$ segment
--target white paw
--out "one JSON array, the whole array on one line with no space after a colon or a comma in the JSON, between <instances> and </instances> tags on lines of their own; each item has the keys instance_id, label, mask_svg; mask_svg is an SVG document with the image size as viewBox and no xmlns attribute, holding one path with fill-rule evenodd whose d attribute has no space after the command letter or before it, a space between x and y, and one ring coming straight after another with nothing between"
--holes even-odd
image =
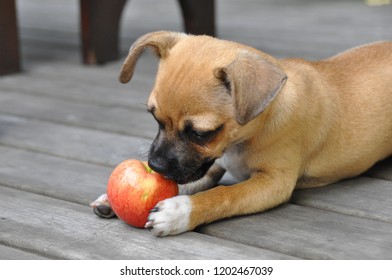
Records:
<instances>
[{"instance_id":1,"label":"white paw","mask_svg":"<svg viewBox=\"0 0 392 280\"><path fill-rule=\"evenodd\" d=\"M90 203L91 208L92 207L96 207L102 205L110 206L107 195L106 193L100 196L94 201Z\"/></svg>"},{"instance_id":2,"label":"white paw","mask_svg":"<svg viewBox=\"0 0 392 280\"><path fill-rule=\"evenodd\" d=\"M188 230L189 219L191 212L191 201L189 196L184 195L180 195L175 197L164 200L158 203L154 209L152 209L145 227L149 229L154 235L159 236L175 235L184 232Z\"/></svg>"}]
</instances>

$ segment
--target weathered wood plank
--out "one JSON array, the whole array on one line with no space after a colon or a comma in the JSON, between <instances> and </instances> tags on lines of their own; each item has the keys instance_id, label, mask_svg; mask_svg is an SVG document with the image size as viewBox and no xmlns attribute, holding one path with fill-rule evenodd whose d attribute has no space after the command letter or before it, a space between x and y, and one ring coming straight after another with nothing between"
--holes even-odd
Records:
<instances>
[{"instance_id":1,"label":"weathered wood plank","mask_svg":"<svg viewBox=\"0 0 392 280\"><path fill-rule=\"evenodd\" d=\"M115 77L97 78L106 82L104 86L91 81L78 81L71 78L68 79L59 77L55 78L49 76L45 76L30 74L6 76L0 78L0 91L23 93L33 96L35 95L59 98L72 101L93 104L98 104L110 106L118 106L145 109L145 104L151 87L147 86L145 82L132 81L132 84L126 85L119 84ZM74 72L75 67L69 67L67 72Z\"/></svg>"},{"instance_id":2,"label":"weathered wood plank","mask_svg":"<svg viewBox=\"0 0 392 280\"><path fill-rule=\"evenodd\" d=\"M388 15L392 12L392 7L368 7L361 1L313 1L309 6L309 1L303 0L289 1L285 0L257 1L243 1L230 0L218 2L218 32L219 36L246 43L277 56L294 56L312 59L319 59L350 47L368 42L391 38L388 26L390 22ZM239 8L242 13L237 13Z\"/></svg>"},{"instance_id":3,"label":"weathered wood plank","mask_svg":"<svg viewBox=\"0 0 392 280\"><path fill-rule=\"evenodd\" d=\"M8 188L0 187L2 202L0 206L0 240L6 240L8 244L53 258L70 259L245 259L285 259L293 257L267 250L252 247L192 232L173 237L163 238L156 238L146 230L131 227L117 219L106 220L94 216L88 207L76 204Z\"/></svg>"},{"instance_id":4,"label":"weathered wood plank","mask_svg":"<svg viewBox=\"0 0 392 280\"><path fill-rule=\"evenodd\" d=\"M323 187L310 189L296 190L294 193L291 201L297 204L346 214L361 217L392 223L392 182L370 178L362 177L344 181L331 185Z\"/></svg>"},{"instance_id":5,"label":"weathered wood plank","mask_svg":"<svg viewBox=\"0 0 392 280\"><path fill-rule=\"evenodd\" d=\"M103 166L85 163L78 161L67 159L57 157L9 147L0 146L0 184L27 191L42 194L53 197L86 205L93 200L106 191L106 187L107 181L113 168Z\"/></svg>"},{"instance_id":6,"label":"weathered wood plank","mask_svg":"<svg viewBox=\"0 0 392 280\"><path fill-rule=\"evenodd\" d=\"M61 157L103 165L115 166L122 161L128 158L135 158L145 160L148 152L149 146L151 142L145 139L84 128L75 127L30 119L9 115L0 115L0 144L18 148L41 152Z\"/></svg>"},{"instance_id":7,"label":"weathered wood plank","mask_svg":"<svg viewBox=\"0 0 392 280\"><path fill-rule=\"evenodd\" d=\"M112 86L124 87L118 80L121 67L128 52L119 60L100 67L87 67L79 65L73 65L65 64L61 61L55 61L51 63L33 65L31 72L34 76L50 77L54 79L59 78L65 79L77 82L93 83L104 87L110 85L111 80L115 82ZM129 85L136 84L140 84L144 83L149 86L153 85L155 74L157 70L159 62L158 58L150 52L146 51L139 58L136 66L136 70ZM69 71L70 68L75 70Z\"/></svg>"},{"instance_id":8,"label":"weathered wood plank","mask_svg":"<svg viewBox=\"0 0 392 280\"><path fill-rule=\"evenodd\" d=\"M22 28L30 28L35 27L43 30L52 29L64 32L78 32L78 0L70 0L66 2L55 0L26 1L17 1L17 7L19 14L19 23ZM41 4L43 6L37 5L37 3ZM49 21L51 24L47 25Z\"/></svg>"},{"instance_id":9,"label":"weathered wood plank","mask_svg":"<svg viewBox=\"0 0 392 280\"><path fill-rule=\"evenodd\" d=\"M291 204L287 204L263 213L239 218L235 218L200 227L199 231L203 233L255 247L259 247L307 259L392 259L392 224L311 208Z\"/></svg>"},{"instance_id":10,"label":"weathered wood plank","mask_svg":"<svg viewBox=\"0 0 392 280\"><path fill-rule=\"evenodd\" d=\"M39 255L24 251L14 248L6 246L0 244L0 260L41 260L48 259L44 257Z\"/></svg>"},{"instance_id":11,"label":"weathered wood plank","mask_svg":"<svg viewBox=\"0 0 392 280\"><path fill-rule=\"evenodd\" d=\"M13 92L2 91L0 95L0 113L10 114L37 119L90 128L144 137L152 139L156 134L157 125L155 121L145 109L129 108L114 106L106 106L94 104L88 104L54 98L34 96Z\"/></svg>"},{"instance_id":12,"label":"weathered wood plank","mask_svg":"<svg viewBox=\"0 0 392 280\"><path fill-rule=\"evenodd\" d=\"M121 89L125 86L120 83L118 78L122 64L128 52L127 50L122 59L107 64L103 66L97 67L90 66L88 67L78 64L69 64L58 58L48 63L33 64L27 69L26 74L35 76L36 77L47 77L54 80L61 79L72 81L76 83L85 83L98 85L104 87L113 86ZM141 56L138 61L134 75L129 85L147 84L149 87L153 85L155 74L156 73L159 61L157 57L147 50ZM47 37L49 35L45 33ZM38 46L42 48L44 46Z\"/></svg>"}]
</instances>

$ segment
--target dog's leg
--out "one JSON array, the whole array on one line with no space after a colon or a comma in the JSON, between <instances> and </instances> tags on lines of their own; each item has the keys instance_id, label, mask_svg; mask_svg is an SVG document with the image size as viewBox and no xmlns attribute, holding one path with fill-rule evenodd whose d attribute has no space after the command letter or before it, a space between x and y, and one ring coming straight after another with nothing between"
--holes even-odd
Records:
<instances>
[{"instance_id":1,"label":"dog's leg","mask_svg":"<svg viewBox=\"0 0 392 280\"><path fill-rule=\"evenodd\" d=\"M219 165L215 163L210 168L204 177L194 182L182 185L179 185L179 194L182 195L189 195L193 194L209 189L213 187L217 184L224 174L226 170Z\"/></svg>"},{"instance_id":2,"label":"dog's leg","mask_svg":"<svg viewBox=\"0 0 392 280\"><path fill-rule=\"evenodd\" d=\"M294 189L298 173L285 170L280 172L266 173L257 173L248 180L232 186L218 186L209 190L195 194L190 196L182 195L161 201L151 212L149 219L145 227L149 229L154 235L161 236L178 234L193 229L199 225L215 221L220 219L238 215L244 215L263 211L279 205L289 200Z\"/></svg>"}]
</instances>

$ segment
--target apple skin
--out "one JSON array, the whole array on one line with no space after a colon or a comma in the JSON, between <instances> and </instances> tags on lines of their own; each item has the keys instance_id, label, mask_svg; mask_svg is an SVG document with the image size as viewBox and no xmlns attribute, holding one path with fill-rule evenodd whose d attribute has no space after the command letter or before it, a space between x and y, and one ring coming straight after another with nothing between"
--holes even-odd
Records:
<instances>
[{"instance_id":1,"label":"apple skin","mask_svg":"<svg viewBox=\"0 0 392 280\"><path fill-rule=\"evenodd\" d=\"M154 208L159 201L178 195L178 185L174 182L163 177L151 169L146 162L133 159L122 161L113 171L108 182L107 193L109 202L115 214L126 223L136 227L143 228L147 221L150 210Z\"/></svg>"}]
</instances>

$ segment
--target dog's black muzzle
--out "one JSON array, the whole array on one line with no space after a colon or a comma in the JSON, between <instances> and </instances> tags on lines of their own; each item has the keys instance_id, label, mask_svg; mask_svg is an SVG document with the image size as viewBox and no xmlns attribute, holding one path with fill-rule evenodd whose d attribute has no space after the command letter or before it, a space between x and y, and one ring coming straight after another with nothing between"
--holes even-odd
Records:
<instances>
[{"instance_id":1,"label":"dog's black muzzle","mask_svg":"<svg viewBox=\"0 0 392 280\"><path fill-rule=\"evenodd\" d=\"M172 180L180 184L184 184L195 181L203 177L214 162L214 159L203 158L191 147L185 143L172 143L168 141L163 141L158 136L150 147L148 163L151 169L168 179Z\"/></svg>"}]
</instances>

